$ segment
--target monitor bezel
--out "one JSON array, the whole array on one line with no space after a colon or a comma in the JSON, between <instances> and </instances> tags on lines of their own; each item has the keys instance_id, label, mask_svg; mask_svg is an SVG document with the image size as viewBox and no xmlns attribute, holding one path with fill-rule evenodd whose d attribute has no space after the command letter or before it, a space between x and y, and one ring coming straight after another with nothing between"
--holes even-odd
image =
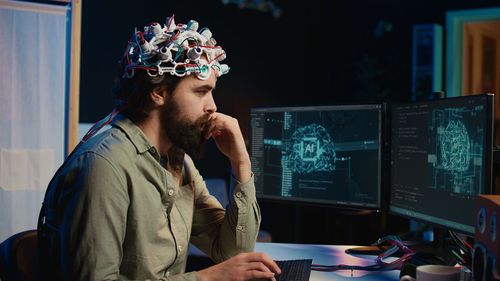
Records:
<instances>
[{"instance_id":1,"label":"monitor bezel","mask_svg":"<svg viewBox=\"0 0 500 281\"><path fill-rule=\"evenodd\" d=\"M379 185L378 203L369 205L361 204L343 203L339 201L324 202L315 200L308 200L304 198L294 197L289 198L256 193L256 199L268 202L272 202L288 204L295 204L303 206L312 206L357 211L363 210L377 212L382 212L386 203L384 184L386 171L384 163L386 144L386 117L387 103L372 103L351 103L320 105L302 105L268 106L255 106L250 108L249 112L250 116L249 121L251 124L252 120L251 114L256 111L279 112L285 112L285 110L298 112L302 111L323 110L334 110L365 109L379 110L379 136L380 140L378 145L379 155L378 171ZM252 158L251 148L253 144L253 132L252 124L249 125L249 149L250 157Z\"/></svg>"},{"instance_id":2,"label":"monitor bezel","mask_svg":"<svg viewBox=\"0 0 500 281\"><path fill-rule=\"evenodd\" d=\"M493 194L493 159L494 127L494 94L490 93L483 93L472 95L451 97L426 101L404 102L390 104L387 109L388 114L387 119L390 126L387 132L387 137L392 138L392 128L393 109L397 106L414 105L434 103L445 103L455 99L457 101L469 99L479 99L483 98L486 100L485 129L485 135L490 137L485 140L484 160L483 163L492 168L484 170L485 186L484 194ZM428 224L432 226L454 231L467 235L474 235L474 231L471 232L448 225L436 222L435 220L428 220L394 211L392 203L392 165L389 165L388 170L388 183L387 210L389 214ZM388 151L391 162L393 157L392 144L392 139L389 139L389 147Z\"/></svg>"}]
</instances>

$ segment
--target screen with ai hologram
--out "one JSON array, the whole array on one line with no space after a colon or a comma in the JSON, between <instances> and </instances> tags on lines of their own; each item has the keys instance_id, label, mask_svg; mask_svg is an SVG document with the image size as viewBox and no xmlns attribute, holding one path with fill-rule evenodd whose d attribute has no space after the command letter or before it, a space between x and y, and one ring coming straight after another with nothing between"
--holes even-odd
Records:
<instances>
[{"instance_id":1,"label":"screen with ai hologram","mask_svg":"<svg viewBox=\"0 0 500 281\"><path fill-rule=\"evenodd\" d=\"M346 105L324 106L251 108L251 149L252 167L255 177L257 196L262 198L337 206L379 208L381 192L381 154L382 104L371 104L367 105Z\"/></svg>"}]
</instances>

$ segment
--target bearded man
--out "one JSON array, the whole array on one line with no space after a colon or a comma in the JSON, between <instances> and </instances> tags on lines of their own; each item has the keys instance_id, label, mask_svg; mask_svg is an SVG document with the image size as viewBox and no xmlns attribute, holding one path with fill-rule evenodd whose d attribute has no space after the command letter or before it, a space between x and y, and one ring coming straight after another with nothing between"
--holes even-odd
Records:
<instances>
[{"instance_id":1,"label":"bearded man","mask_svg":"<svg viewBox=\"0 0 500 281\"><path fill-rule=\"evenodd\" d=\"M281 270L267 254L253 252L261 218L255 195L255 190L250 160L240 128L236 119L218 112L214 99L214 91L218 77L228 72L229 68L220 62L225 58L225 52L216 44L209 29L198 29L198 23L192 20L185 24L175 24L172 16L163 24L153 23L142 31L135 31L119 63L119 69L114 90L118 105L110 115L95 124L55 174L48 187L40 213L38 232L40 251L40 274L44 280L227 280L274 279ZM230 205L227 210L209 193L201 175L195 167L191 157L201 157L203 143L212 137L220 151L229 158L236 184ZM207 254L217 264L197 272L185 272L188 246L190 242ZM96 135L98 130L109 122L112 128Z\"/></svg>"}]
</instances>

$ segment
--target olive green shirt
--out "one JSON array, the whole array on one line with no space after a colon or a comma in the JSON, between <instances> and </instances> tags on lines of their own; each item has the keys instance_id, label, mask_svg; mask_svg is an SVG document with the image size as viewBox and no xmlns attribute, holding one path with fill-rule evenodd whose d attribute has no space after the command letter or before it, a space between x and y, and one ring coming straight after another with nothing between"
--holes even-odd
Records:
<instances>
[{"instance_id":1,"label":"olive green shirt","mask_svg":"<svg viewBox=\"0 0 500 281\"><path fill-rule=\"evenodd\" d=\"M61 270L67 280L199 280L196 272L184 273L187 259L188 242L191 242L216 262L221 262L241 252L253 251L261 218L255 195L253 178L247 182L237 184L227 211L209 193L203 179L190 158L186 156L183 170L184 178L181 185L175 183L172 174L162 166L159 154L136 125L124 116L117 116L112 128L95 136L77 149L49 187L59 191L49 193L49 202L57 202L57 208L61 251L53 256L61 261Z\"/></svg>"}]
</instances>

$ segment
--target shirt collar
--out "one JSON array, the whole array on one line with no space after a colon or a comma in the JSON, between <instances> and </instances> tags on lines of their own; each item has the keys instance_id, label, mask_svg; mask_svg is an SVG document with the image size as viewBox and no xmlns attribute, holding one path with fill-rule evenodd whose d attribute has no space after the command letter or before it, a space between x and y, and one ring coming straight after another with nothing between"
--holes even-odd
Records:
<instances>
[{"instance_id":1,"label":"shirt collar","mask_svg":"<svg viewBox=\"0 0 500 281\"><path fill-rule=\"evenodd\" d=\"M145 153L146 151L155 152L155 147L151 144L142 131L136 124L122 114L118 114L113 120L111 124L116 127L120 128L129 138L139 154Z\"/></svg>"}]
</instances>

